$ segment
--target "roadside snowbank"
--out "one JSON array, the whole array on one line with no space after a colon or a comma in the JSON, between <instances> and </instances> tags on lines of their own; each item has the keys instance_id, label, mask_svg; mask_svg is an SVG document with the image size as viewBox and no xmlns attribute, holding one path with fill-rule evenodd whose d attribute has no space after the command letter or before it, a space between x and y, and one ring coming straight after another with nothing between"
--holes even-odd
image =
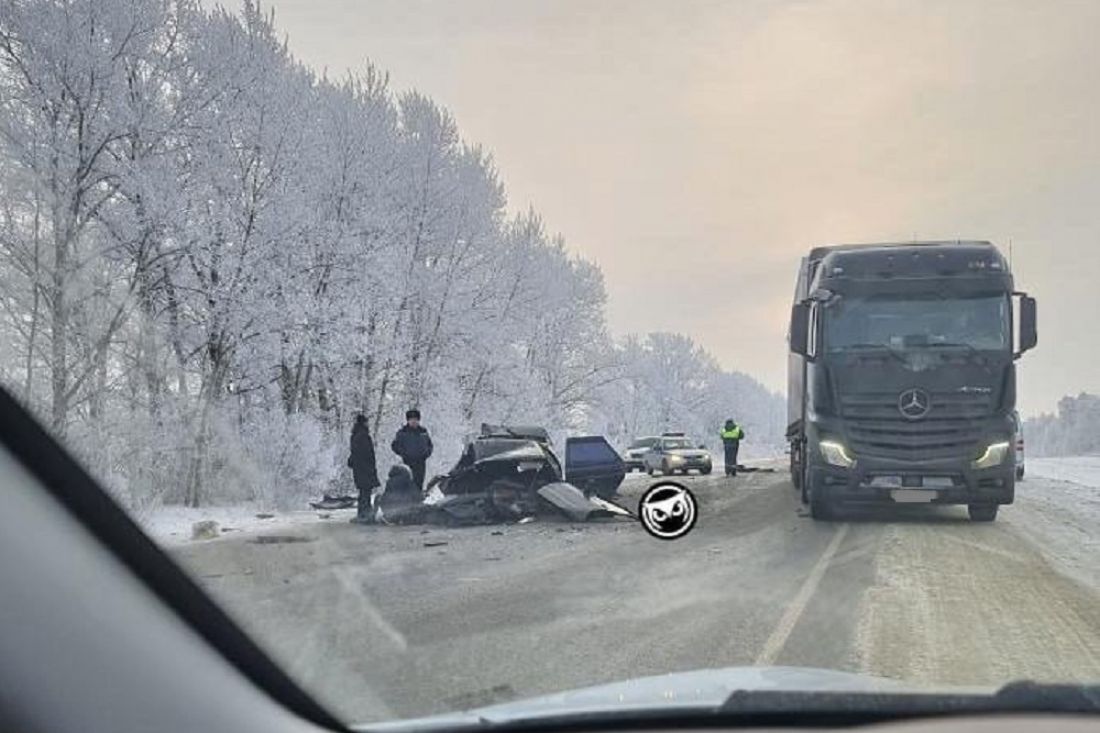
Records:
<instances>
[{"instance_id":1,"label":"roadside snowbank","mask_svg":"<svg viewBox=\"0 0 1100 733\"><path fill-rule=\"evenodd\" d=\"M354 514L354 510L317 511L313 510L282 512L264 510L257 505L244 504L239 505L192 508L180 506L162 506L136 518L144 531L159 544L166 546L175 546L195 542L208 542L217 540L192 540L192 526L197 522L211 520L217 522L219 538L306 525L313 525L325 521L346 521Z\"/></svg>"},{"instance_id":2,"label":"roadside snowbank","mask_svg":"<svg viewBox=\"0 0 1100 733\"><path fill-rule=\"evenodd\" d=\"M1016 503L1005 510L1001 516L1020 531L1031 537L1051 564L1065 574L1093 588L1100 590L1100 457L1077 457L1029 459L1027 463L1027 477L1016 484Z\"/></svg>"},{"instance_id":3,"label":"roadside snowbank","mask_svg":"<svg viewBox=\"0 0 1100 733\"><path fill-rule=\"evenodd\" d=\"M1028 475L1070 482L1084 486L1100 488L1100 456L1076 456L1056 458L1027 458L1026 468Z\"/></svg>"}]
</instances>

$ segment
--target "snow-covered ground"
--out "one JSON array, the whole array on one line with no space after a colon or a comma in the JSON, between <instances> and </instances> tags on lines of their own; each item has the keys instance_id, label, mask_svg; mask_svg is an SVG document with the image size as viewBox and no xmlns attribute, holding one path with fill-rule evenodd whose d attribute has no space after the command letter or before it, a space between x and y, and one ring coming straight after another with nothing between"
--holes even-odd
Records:
<instances>
[{"instance_id":1,"label":"snow-covered ground","mask_svg":"<svg viewBox=\"0 0 1100 733\"><path fill-rule=\"evenodd\" d=\"M1094 588L1100 588L1100 470L1100 456L1055 458L1033 458L1027 460L1027 477L1016 485L1016 503L1002 512L1003 520L1010 523L1032 538L1052 565L1064 573Z\"/></svg>"},{"instance_id":2,"label":"snow-covered ground","mask_svg":"<svg viewBox=\"0 0 1100 733\"><path fill-rule=\"evenodd\" d=\"M1076 456L1074 457L1048 458L1028 458L1026 464L1028 475L1064 481L1100 489L1100 456Z\"/></svg>"},{"instance_id":3,"label":"snow-covered ground","mask_svg":"<svg viewBox=\"0 0 1100 733\"><path fill-rule=\"evenodd\" d=\"M317 511L311 510L284 512L263 509L257 505L244 504L240 505L206 507L196 509L180 506L161 506L136 519L145 532L160 545L175 546L195 541L217 541L213 540L192 540L192 527L197 522L211 520L217 523L219 537L235 536L242 533L252 533L318 523L324 521L346 521L354 515L354 510Z\"/></svg>"},{"instance_id":4,"label":"snow-covered ground","mask_svg":"<svg viewBox=\"0 0 1100 733\"><path fill-rule=\"evenodd\" d=\"M1026 479L1017 483L1015 504L1004 508L999 519L1031 538L1051 564L1062 573L1094 588L1100 588L1100 456L1057 458L1033 458L1028 460ZM219 538L276 531L328 522L345 522L353 516L354 510L319 511L311 510L284 512L264 509L257 505L234 505L193 509L177 506L163 506L137 519L145 530L160 544L173 547L196 542L215 542L219 540L192 540L192 527L197 521L210 520L217 522ZM627 485L633 486L653 479L643 473L628 474ZM715 466L715 473L721 473L721 466Z\"/></svg>"}]
</instances>

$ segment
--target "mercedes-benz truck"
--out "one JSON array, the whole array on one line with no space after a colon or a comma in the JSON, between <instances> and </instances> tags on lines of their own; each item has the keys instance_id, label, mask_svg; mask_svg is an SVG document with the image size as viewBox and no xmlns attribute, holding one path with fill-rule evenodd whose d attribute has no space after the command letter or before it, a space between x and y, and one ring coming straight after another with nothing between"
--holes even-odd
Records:
<instances>
[{"instance_id":1,"label":"mercedes-benz truck","mask_svg":"<svg viewBox=\"0 0 1100 733\"><path fill-rule=\"evenodd\" d=\"M1000 505L1014 502L1016 420L1016 359L1037 344L1036 300L1016 290L1008 262L990 242L966 241L822 246L801 259L789 327L788 422L792 480L815 519L831 519L841 505L905 503L965 504L973 521L994 521Z\"/></svg>"}]
</instances>

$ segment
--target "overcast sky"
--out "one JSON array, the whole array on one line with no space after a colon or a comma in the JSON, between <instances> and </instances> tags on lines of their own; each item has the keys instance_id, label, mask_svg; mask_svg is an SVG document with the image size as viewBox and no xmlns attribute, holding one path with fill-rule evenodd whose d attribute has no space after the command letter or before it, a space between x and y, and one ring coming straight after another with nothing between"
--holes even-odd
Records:
<instances>
[{"instance_id":1,"label":"overcast sky","mask_svg":"<svg viewBox=\"0 0 1100 733\"><path fill-rule=\"evenodd\" d=\"M785 326L798 258L812 245L826 242L956 238L990 238L1007 252L1011 240L1018 286L1039 297L1041 346L1020 363L1021 410L1026 414L1053 409L1060 395L1100 389L1100 308L1097 303L1100 253L1100 2L927 1L772 2L683 0L269 0L296 56L337 76L372 62L390 72L395 90L417 88L453 110L465 138L493 151L515 210L533 205L574 251L600 264L606 277L609 323L616 333L669 330L693 335L726 366L749 372L780 392L785 381Z\"/></svg>"}]
</instances>

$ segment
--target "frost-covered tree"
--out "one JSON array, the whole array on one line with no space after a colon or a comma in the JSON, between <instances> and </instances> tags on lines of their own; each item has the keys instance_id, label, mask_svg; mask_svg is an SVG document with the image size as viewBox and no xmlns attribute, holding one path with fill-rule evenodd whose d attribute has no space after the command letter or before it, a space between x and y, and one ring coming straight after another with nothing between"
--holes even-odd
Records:
<instances>
[{"instance_id":1,"label":"frost-covered tree","mask_svg":"<svg viewBox=\"0 0 1100 733\"><path fill-rule=\"evenodd\" d=\"M195 0L0 0L0 378L73 447L125 503L138 509L163 501L191 504L249 499L289 505L345 479L346 432L355 413L368 414L385 460L390 435L409 406L421 407L438 446L435 468L444 469L480 421L540 422L556 434L597 430L617 438L678 425L707 436L728 404L750 431L769 436L778 400L744 376L723 372L699 347L681 336L657 334L616 344L606 331L603 274L549 231L535 211L509 214L503 184L488 152L463 140L450 113L419 92L393 93L385 75L372 67L338 80L317 75L294 58L268 10L250 0L236 13L205 9Z\"/></svg>"},{"instance_id":2,"label":"frost-covered tree","mask_svg":"<svg viewBox=\"0 0 1100 733\"><path fill-rule=\"evenodd\" d=\"M1100 396L1082 392L1078 396L1066 396L1059 400L1057 414L1044 414L1025 422L1023 432L1027 442L1026 448L1030 454L1042 456L1100 455Z\"/></svg>"},{"instance_id":3,"label":"frost-covered tree","mask_svg":"<svg viewBox=\"0 0 1100 733\"><path fill-rule=\"evenodd\" d=\"M654 333L644 337L628 337L618 351L620 377L604 389L601 411L605 421L603 431L623 443L636 436L658 434L665 431L683 431L714 449L718 448L717 432L726 419L733 418L743 426L749 437L745 444L745 455L771 455L783 450L784 404L783 399L744 374L722 370L714 358L688 337L677 334Z\"/></svg>"}]
</instances>

